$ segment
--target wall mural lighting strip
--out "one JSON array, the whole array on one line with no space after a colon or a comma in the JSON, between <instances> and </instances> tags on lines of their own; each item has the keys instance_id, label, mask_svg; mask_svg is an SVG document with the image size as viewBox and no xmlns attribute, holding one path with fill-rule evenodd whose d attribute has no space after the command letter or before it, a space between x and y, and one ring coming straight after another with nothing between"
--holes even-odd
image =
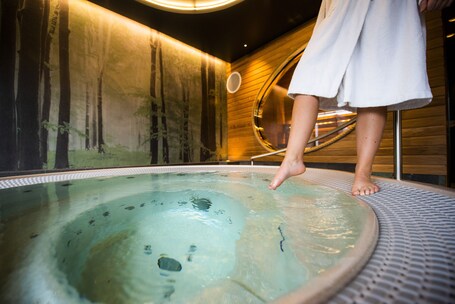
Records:
<instances>
[{"instance_id":1,"label":"wall mural lighting strip","mask_svg":"<svg viewBox=\"0 0 455 304\"><path fill-rule=\"evenodd\" d=\"M146 4L159 9L176 12L185 12L189 13L194 12L200 12L198 13L220 10L236 4L241 2L244 0L180 0L137 0Z\"/></svg>"}]
</instances>

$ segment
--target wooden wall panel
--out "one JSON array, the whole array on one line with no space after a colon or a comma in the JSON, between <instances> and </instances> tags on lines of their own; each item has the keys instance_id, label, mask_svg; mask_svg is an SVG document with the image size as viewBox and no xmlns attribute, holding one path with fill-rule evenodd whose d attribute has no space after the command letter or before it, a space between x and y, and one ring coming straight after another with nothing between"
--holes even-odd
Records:
<instances>
[{"instance_id":1,"label":"wooden wall panel","mask_svg":"<svg viewBox=\"0 0 455 304\"><path fill-rule=\"evenodd\" d=\"M427 31L427 56L428 74L434 97L433 101L428 107L403 112L403 173L422 174L447 175L446 105L444 60L443 55L443 36L440 12L433 12L426 15ZM242 58L232 63L228 72L237 71L242 75L242 86L238 92L228 95L228 147L229 161L247 161L252 156L268 152L258 141L254 135L252 122L254 101L261 87L275 70L290 55L307 43L311 35L314 25L312 21L272 42L261 49ZM355 136L354 132L341 140L323 149L306 155L306 162L339 163L355 163L356 159ZM383 140L375 160L374 171L379 172L393 172L393 113L389 113ZM268 161L282 161L282 156L275 156L262 159Z\"/></svg>"}]
</instances>

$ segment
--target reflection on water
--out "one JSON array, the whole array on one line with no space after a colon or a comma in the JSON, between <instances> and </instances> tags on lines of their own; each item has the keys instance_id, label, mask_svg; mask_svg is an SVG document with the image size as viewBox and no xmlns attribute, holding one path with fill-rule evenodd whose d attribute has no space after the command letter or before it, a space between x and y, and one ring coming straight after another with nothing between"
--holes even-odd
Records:
<instances>
[{"instance_id":1,"label":"reflection on water","mask_svg":"<svg viewBox=\"0 0 455 304\"><path fill-rule=\"evenodd\" d=\"M0 191L0 302L25 302L75 303L94 302L117 303L159 303L163 302L186 303L260 303L272 300L299 287L333 266L354 247L365 221L368 210L349 197L331 189L306 183L300 180L290 180L277 191L271 192L266 188L271 176L266 174L233 172L229 173L156 174L81 180L20 187Z\"/></svg>"}]
</instances>

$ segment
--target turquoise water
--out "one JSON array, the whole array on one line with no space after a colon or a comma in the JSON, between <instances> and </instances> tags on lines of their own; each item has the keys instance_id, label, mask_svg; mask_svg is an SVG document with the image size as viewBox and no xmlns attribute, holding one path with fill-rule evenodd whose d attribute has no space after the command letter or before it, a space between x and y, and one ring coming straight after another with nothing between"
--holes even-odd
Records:
<instances>
[{"instance_id":1,"label":"turquoise water","mask_svg":"<svg viewBox=\"0 0 455 304\"><path fill-rule=\"evenodd\" d=\"M277 191L268 191L267 185L272 176L261 173L229 172L204 172L200 173L182 173L148 174L79 180L19 187L0 191L0 302L49 303L261 303L273 300L305 284L336 265L355 245L364 225L368 209L347 195L329 188L308 183L298 179L288 181Z\"/></svg>"}]
</instances>

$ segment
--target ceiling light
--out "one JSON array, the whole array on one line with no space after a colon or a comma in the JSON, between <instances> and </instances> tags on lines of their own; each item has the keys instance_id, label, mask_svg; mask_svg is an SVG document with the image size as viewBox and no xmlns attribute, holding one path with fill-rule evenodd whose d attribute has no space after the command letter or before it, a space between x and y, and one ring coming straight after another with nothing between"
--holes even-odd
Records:
<instances>
[{"instance_id":1,"label":"ceiling light","mask_svg":"<svg viewBox=\"0 0 455 304\"><path fill-rule=\"evenodd\" d=\"M221 10L242 2L244 0L136 0L153 7L159 9L172 12L183 13L206 13Z\"/></svg>"}]
</instances>

